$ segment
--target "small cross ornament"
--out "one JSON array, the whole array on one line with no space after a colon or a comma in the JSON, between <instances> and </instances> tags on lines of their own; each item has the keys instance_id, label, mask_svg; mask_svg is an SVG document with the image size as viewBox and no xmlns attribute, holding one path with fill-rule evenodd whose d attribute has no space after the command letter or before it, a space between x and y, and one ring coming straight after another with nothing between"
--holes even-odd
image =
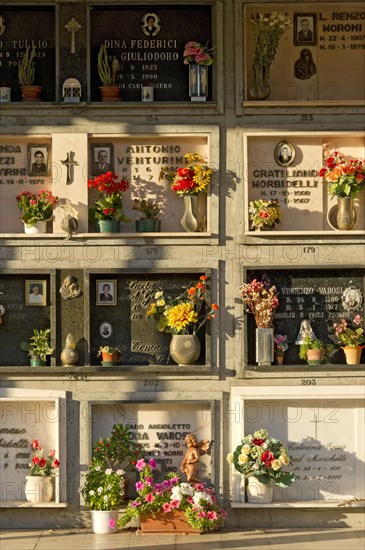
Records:
<instances>
[{"instance_id":1,"label":"small cross ornament","mask_svg":"<svg viewBox=\"0 0 365 550\"><path fill-rule=\"evenodd\" d=\"M71 33L71 53L75 53L76 52L75 43L75 34L80 28L81 30L81 25L74 19L76 18L71 18L65 26L66 30Z\"/></svg>"}]
</instances>

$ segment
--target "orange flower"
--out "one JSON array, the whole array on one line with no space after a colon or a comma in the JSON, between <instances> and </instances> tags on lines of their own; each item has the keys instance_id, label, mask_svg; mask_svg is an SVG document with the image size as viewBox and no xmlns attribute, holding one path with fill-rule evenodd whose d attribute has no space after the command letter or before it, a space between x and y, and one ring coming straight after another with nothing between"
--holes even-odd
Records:
<instances>
[{"instance_id":1,"label":"orange flower","mask_svg":"<svg viewBox=\"0 0 365 550\"><path fill-rule=\"evenodd\" d=\"M202 281L206 281L207 280L207 276L203 275L201 276L200 277L201 282Z\"/></svg>"},{"instance_id":2,"label":"orange flower","mask_svg":"<svg viewBox=\"0 0 365 550\"><path fill-rule=\"evenodd\" d=\"M219 306L217 304L213 303L211 306L212 309L217 310L219 309Z\"/></svg>"},{"instance_id":3,"label":"orange flower","mask_svg":"<svg viewBox=\"0 0 365 550\"><path fill-rule=\"evenodd\" d=\"M197 291L198 290L194 287L192 287L188 289L188 295L190 296L194 295Z\"/></svg>"}]
</instances>

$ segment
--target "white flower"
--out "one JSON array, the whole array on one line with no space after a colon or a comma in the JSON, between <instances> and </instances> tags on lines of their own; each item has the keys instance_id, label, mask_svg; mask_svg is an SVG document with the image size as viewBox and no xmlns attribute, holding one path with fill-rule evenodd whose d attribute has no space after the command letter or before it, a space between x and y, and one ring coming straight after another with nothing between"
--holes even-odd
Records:
<instances>
[{"instance_id":1,"label":"white flower","mask_svg":"<svg viewBox=\"0 0 365 550\"><path fill-rule=\"evenodd\" d=\"M156 304L158 306L165 306L166 304L165 300L163 299L161 299L157 301Z\"/></svg>"},{"instance_id":2,"label":"white flower","mask_svg":"<svg viewBox=\"0 0 365 550\"><path fill-rule=\"evenodd\" d=\"M193 496L194 492L194 489L190 484L186 483L181 483L180 486L180 490L182 495L186 495Z\"/></svg>"},{"instance_id":3,"label":"white flower","mask_svg":"<svg viewBox=\"0 0 365 550\"><path fill-rule=\"evenodd\" d=\"M90 496L92 496L96 493L95 492L94 490L90 490L89 493Z\"/></svg>"},{"instance_id":4,"label":"white flower","mask_svg":"<svg viewBox=\"0 0 365 550\"><path fill-rule=\"evenodd\" d=\"M105 474L108 475L112 474L112 471L114 471L110 468L109 468L105 470Z\"/></svg>"},{"instance_id":5,"label":"white flower","mask_svg":"<svg viewBox=\"0 0 365 550\"><path fill-rule=\"evenodd\" d=\"M251 446L247 444L246 444L242 446L241 450L241 454L249 454L251 449Z\"/></svg>"},{"instance_id":6,"label":"white flower","mask_svg":"<svg viewBox=\"0 0 365 550\"><path fill-rule=\"evenodd\" d=\"M284 454L279 456L279 461L284 465L288 465L289 463L289 457L286 455Z\"/></svg>"},{"instance_id":7,"label":"white flower","mask_svg":"<svg viewBox=\"0 0 365 550\"><path fill-rule=\"evenodd\" d=\"M125 474L125 471L123 469L119 469L116 471L117 475L120 475L121 476Z\"/></svg>"},{"instance_id":8,"label":"white flower","mask_svg":"<svg viewBox=\"0 0 365 550\"><path fill-rule=\"evenodd\" d=\"M103 491L103 488L100 486L97 490L98 494L101 495Z\"/></svg>"},{"instance_id":9,"label":"white flower","mask_svg":"<svg viewBox=\"0 0 365 550\"><path fill-rule=\"evenodd\" d=\"M162 295L163 297L163 291L157 291L155 294L154 298L157 299L161 297Z\"/></svg>"},{"instance_id":10,"label":"white flower","mask_svg":"<svg viewBox=\"0 0 365 550\"><path fill-rule=\"evenodd\" d=\"M109 498L108 495L104 495L103 499L105 503L106 502L110 499Z\"/></svg>"},{"instance_id":11,"label":"white flower","mask_svg":"<svg viewBox=\"0 0 365 550\"><path fill-rule=\"evenodd\" d=\"M101 469L101 467L100 466L96 466L95 469L95 471L100 471Z\"/></svg>"},{"instance_id":12,"label":"white flower","mask_svg":"<svg viewBox=\"0 0 365 550\"><path fill-rule=\"evenodd\" d=\"M200 500L203 500L211 504L213 504L213 502L211 497L212 496L204 492L200 492L198 491L194 494L193 499L194 503L196 506L200 506Z\"/></svg>"},{"instance_id":13,"label":"white flower","mask_svg":"<svg viewBox=\"0 0 365 550\"><path fill-rule=\"evenodd\" d=\"M228 452L226 459L229 464L232 464L233 462L233 454L231 451L229 454Z\"/></svg>"},{"instance_id":14,"label":"white flower","mask_svg":"<svg viewBox=\"0 0 365 550\"><path fill-rule=\"evenodd\" d=\"M279 470L282 466L282 464L280 460L275 459L275 460L272 461L271 466L274 471L275 471Z\"/></svg>"},{"instance_id":15,"label":"white flower","mask_svg":"<svg viewBox=\"0 0 365 550\"><path fill-rule=\"evenodd\" d=\"M240 454L238 458L238 462L241 466L242 465L249 462L249 458L248 455L244 454Z\"/></svg>"},{"instance_id":16,"label":"white flower","mask_svg":"<svg viewBox=\"0 0 365 550\"><path fill-rule=\"evenodd\" d=\"M258 464L255 464L253 468L255 470L259 470L259 468L260 468Z\"/></svg>"}]
</instances>

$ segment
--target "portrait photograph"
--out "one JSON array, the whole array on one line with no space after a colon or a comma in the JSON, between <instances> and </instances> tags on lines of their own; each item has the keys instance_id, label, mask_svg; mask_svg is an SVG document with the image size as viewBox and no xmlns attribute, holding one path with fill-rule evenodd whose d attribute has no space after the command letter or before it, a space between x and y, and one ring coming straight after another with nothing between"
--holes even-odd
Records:
<instances>
[{"instance_id":1,"label":"portrait photograph","mask_svg":"<svg viewBox=\"0 0 365 550\"><path fill-rule=\"evenodd\" d=\"M155 36L160 32L161 28L161 21L159 17L156 13L148 13L143 16L143 17L141 21L141 27L142 31L146 36L150 36L151 37Z\"/></svg>"},{"instance_id":2,"label":"portrait photograph","mask_svg":"<svg viewBox=\"0 0 365 550\"><path fill-rule=\"evenodd\" d=\"M295 13L294 16L294 41L294 45L304 46L307 45L311 45L313 46L317 44L317 32L316 21L317 15L314 13Z\"/></svg>"},{"instance_id":3,"label":"portrait photograph","mask_svg":"<svg viewBox=\"0 0 365 550\"><path fill-rule=\"evenodd\" d=\"M40 145L35 145L31 144L33 145L28 145L27 165L27 171L28 175L33 176L48 176L50 173L49 150L49 146L44 144Z\"/></svg>"},{"instance_id":4,"label":"portrait photograph","mask_svg":"<svg viewBox=\"0 0 365 550\"><path fill-rule=\"evenodd\" d=\"M350 311L354 311L358 310L361 306L363 300L361 291L357 288L352 286L345 289L342 296L342 305L345 310Z\"/></svg>"},{"instance_id":5,"label":"portrait photograph","mask_svg":"<svg viewBox=\"0 0 365 550\"><path fill-rule=\"evenodd\" d=\"M30 306L47 306L47 280L25 280L25 305Z\"/></svg>"},{"instance_id":6,"label":"portrait photograph","mask_svg":"<svg viewBox=\"0 0 365 550\"><path fill-rule=\"evenodd\" d=\"M111 306L117 305L117 280L96 280L96 305L113 305Z\"/></svg>"},{"instance_id":7,"label":"portrait photograph","mask_svg":"<svg viewBox=\"0 0 365 550\"><path fill-rule=\"evenodd\" d=\"M285 141L281 141L283 142L278 143L275 149L274 153L275 161L281 166L285 167L289 166L294 162L295 156L295 151L294 146L289 143Z\"/></svg>"},{"instance_id":8,"label":"portrait photograph","mask_svg":"<svg viewBox=\"0 0 365 550\"><path fill-rule=\"evenodd\" d=\"M90 158L91 156L91 175L94 176L100 175L110 171L114 171L114 162L113 145L109 143L110 144L92 144Z\"/></svg>"}]
</instances>

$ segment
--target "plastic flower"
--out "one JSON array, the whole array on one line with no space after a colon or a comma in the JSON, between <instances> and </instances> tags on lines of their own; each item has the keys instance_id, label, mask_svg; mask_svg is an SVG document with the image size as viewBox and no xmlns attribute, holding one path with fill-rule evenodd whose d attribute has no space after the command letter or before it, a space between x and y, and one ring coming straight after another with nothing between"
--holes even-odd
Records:
<instances>
[{"instance_id":1,"label":"plastic flower","mask_svg":"<svg viewBox=\"0 0 365 550\"><path fill-rule=\"evenodd\" d=\"M202 192L206 192L211 180L213 173L213 169L208 166L204 158L199 153L185 153L185 158L188 166L182 168L178 168L173 172L169 171L168 167L163 167L160 172L159 179L166 179L170 184L172 190L176 192L178 196L189 195L196 195Z\"/></svg>"},{"instance_id":2,"label":"plastic flower","mask_svg":"<svg viewBox=\"0 0 365 550\"><path fill-rule=\"evenodd\" d=\"M319 174L328 185L328 192L331 196L355 198L365 186L365 164L363 160L355 159L350 159L336 149L331 151L324 147L325 166L320 170Z\"/></svg>"},{"instance_id":3,"label":"plastic flower","mask_svg":"<svg viewBox=\"0 0 365 550\"><path fill-rule=\"evenodd\" d=\"M253 313L254 315L257 327L264 328L272 328L274 315L279 303L277 290L275 285L272 285L266 274L264 274L261 281L253 280L249 283L243 284L239 289L242 298L244 302L248 307L247 311Z\"/></svg>"},{"instance_id":4,"label":"plastic flower","mask_svg":"<svg viewBox=\"0 0 365 550\"><path fill-rule=\"evenodd\" d=\"M194 41L191 41L185 44L183 55L184 59L183 63L186 64L210 65L214 62L211 56L212 49L207 49L207 44L204 46L199 43Z\"/></svg>"},{"instance_id":5,"label":"plastic flower","mask_svg":"<svg viewBox=\"0 0 365 550\"><path fill-rule=\"evenodd\" d=\"M258 199L260 200L250 201L249 205L249 209L250 229L256 229L264 226L272 228L277 224L281 223L281 209L277 200L276 199L270 200Z\"/></svg>"},{"instance_id":6,"label":"plastic flower","mask_svg":"<svg viewBox=\"0 0 365 550\"><path fill-rule=\"evenodd\" d=\"M281 351L283 352L287 350L288 348L287 340L288 336L286 335L285 335L278 334L274 336L274 347L275 351Z\"/></svg>"},{"instance_id":7,"label":"plastic flower","mask_svg":"<svg viewBox=\"0 0 365 550\"><path fill-rule=\"evenodd\" d=\"M31 448L34 454L29 465L30 469L29 476L55 476L56 471L60 464L59 460L54 458L55 454L55 450L51 449L49 452L47 457L44 457L44 452L37 439L34 439L31 444Z\"/></svg>"}]
</instances>

